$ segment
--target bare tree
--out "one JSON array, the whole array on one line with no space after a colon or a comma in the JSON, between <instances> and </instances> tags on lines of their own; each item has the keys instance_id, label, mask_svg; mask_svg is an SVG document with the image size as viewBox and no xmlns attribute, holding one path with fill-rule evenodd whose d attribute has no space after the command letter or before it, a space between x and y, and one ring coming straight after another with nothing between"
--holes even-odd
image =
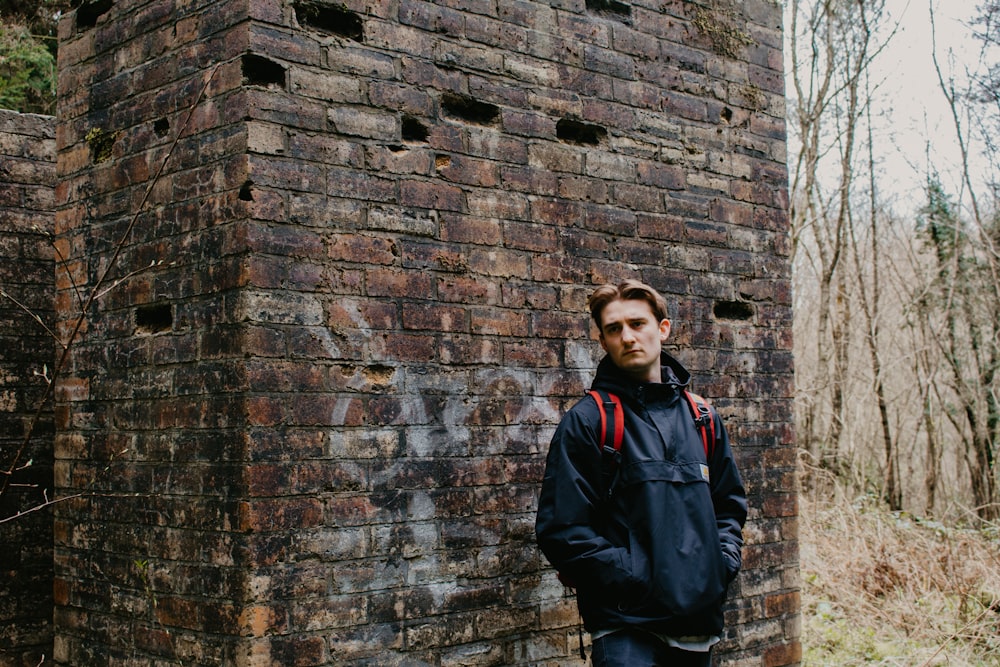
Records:
<instances>
[{"instance_id":1,"label":"bare tree","mask_svg":"<svg viewBox=\"0 0 1000 667\"><path fill-rule=\"evenodd\" d=\"M1000 65L989 60L989 47L1000 43L1000 36L995 19L1000 9L996 1L985 4L976 24L982 29L977 35L983 45L978 64L963 74L963 83L957 83L955 73L947 73L934 45L932 53L939 86L951 113L955 139L961 155L958 178L961 189L956 201L950 200L936 176L928 182L923 230L936 260L935 305L940 310L941 330L937 342L948 372L948 400L954 403L947 411L962 445L961 455L967 467L977 515L986 521L1000 517L996 459L1000 422L1000 306L1000 267L997 260L1000 223L996 182L987 174L977 173L976 158L983 157L987 166L1000 164L1000 149L992 138L1000 123L996 87L1000 82ZM933 2L930 8L934 28Z\"/></svg>"},{"instance_id":2,"label":"bare tree","mask_svg":"<svg viewBox=\"0 0 1000 667\"><path fill-rule=\"evenodd\" d=\"M883 18L882 3L851 0L810 1L797 0L790 5L789 35L793 94L791 113L798 151L791 168L793 201L792 218L793 251L799 310L797 339L812 343L807 353L810 365L798 364L798 430L801 446L819 464L843 472L850 464L842 458L844 427L848 417L847 395L856 289L847 263L857 190L858 156L867 102L866 77L872 59L885 44L876 42L876 32Z\"/></svg>"}]
</instances>

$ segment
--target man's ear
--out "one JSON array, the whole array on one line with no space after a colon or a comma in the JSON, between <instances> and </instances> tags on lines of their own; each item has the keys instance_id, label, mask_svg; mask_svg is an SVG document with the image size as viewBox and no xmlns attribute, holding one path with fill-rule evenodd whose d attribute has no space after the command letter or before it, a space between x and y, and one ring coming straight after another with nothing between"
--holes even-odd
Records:
<instances>
[{"instance_id":1,"label":"man's ear","mask_svg":"<svg viewBox=\"0 0 1000 667\"><path fill-rule=\"evenodd\" d=\"M599 335L599 342L602 348L606 353L607 351L607 347L604 336L602 331Z\"/></svg>"},{"instance_id":2,"label":"man's ear","mask_svg":"<svg viewBox=\"0 0 1000 667\"><path fill-rule=\"evenodd\" d=\"M660 336L661 343L666 341L669 336L671 329L671 324L668 319L664 319L659 322Z\"/></svg>"}]
</instances>

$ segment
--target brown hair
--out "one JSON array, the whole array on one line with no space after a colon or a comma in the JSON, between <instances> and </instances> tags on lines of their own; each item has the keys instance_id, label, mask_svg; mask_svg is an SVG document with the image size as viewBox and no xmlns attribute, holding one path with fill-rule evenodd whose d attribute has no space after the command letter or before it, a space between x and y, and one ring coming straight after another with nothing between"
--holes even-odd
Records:
<instances>
[{"instance_id":1,"label":"brown hair","mask_svg":"<svg viewBox=\"0 0 1000 667\"><path fill-rule=\"evenodd\" d=\"M667 320L667 307L666 300L653 288L637 280L629 279L617 285L606 284L597 288L588 299L588 306L592 317L600 332L601 329L601 318L604 308L610 303L617 300L640 300L648 303L657 321Z\"/></svg>"}]
</instances>

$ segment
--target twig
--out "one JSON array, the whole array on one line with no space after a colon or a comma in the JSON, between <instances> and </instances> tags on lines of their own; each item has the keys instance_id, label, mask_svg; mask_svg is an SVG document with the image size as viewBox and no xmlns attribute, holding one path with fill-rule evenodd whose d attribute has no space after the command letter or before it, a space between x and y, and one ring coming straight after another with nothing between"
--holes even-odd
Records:
<instances>
[{"instance_id":1,"label":"twig","mask_svg":"<svg viewBox=\"0 0 1000 667\"><path fill-rule=\"evenodd\" d=\"M35 320L61 347L65 347L58 337L44 322L38 314L33 311L27 306L22 303L7 291L0 287L0 296L9 300Z\"/></svg>"},{"instance_id":2,"label":"twig","mask_svg":"<svg viewBox=\"0 0 1000 667\"><path fill-rule=\"evenodd\" d=\"M47 508L53 505L84 496L84 492L44 501L37 505L16 513L8 517L0 518L0 525L17 519L24 516Z\"/></svg>"},{"instance_id":3,"label":"twig","mask_svg":"<svg viewBox=\"0 0 1000 667\"><path fill-rule=\"evenodd\" d=\"M929 667L937 656L946 648L947 644L959 637L965 630L981 621L987 614L994 611L992 607L987 606L977 617L953 633L941 643L932 655L923 663L919 667Z\"/></svg>"},{"instance_id":4,"label":"twig","mask_svg":"<svg viewBox=\"0 0 1000 667\"><path fill-rule=\"evenodd\" d=\"M118 242L105 270L97 280L83 305L71 331L62 348L60 356L53 370L52 376L32 418L16 453L13 458L8 472L13 471L24 452L27 448L35 428L41 419L45 405L54 393L54 387L57 377L68 361L70 349L80 332L91 308L96 299L104 293L101 289L121 255L155 186L158 182L179 140L188 126L195 110L203 99L221 63L217 63L210 72L195 101L190 107L184 120L173 139L167 152L146 189L129 223ZM10 475L5 475L0 483L0 497L6 492L10 485Z\"/></svg>"}]
</instances>

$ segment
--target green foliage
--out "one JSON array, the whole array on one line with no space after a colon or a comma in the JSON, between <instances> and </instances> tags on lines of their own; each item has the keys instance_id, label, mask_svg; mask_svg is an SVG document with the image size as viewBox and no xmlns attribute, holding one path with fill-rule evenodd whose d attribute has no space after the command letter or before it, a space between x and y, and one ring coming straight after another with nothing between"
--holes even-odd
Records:
<instances>
[{"instance_id":1,"label":"green foliage","mask_svg":"<svg viewBox=\"0 0 1000 667\"><path fill-rule=\"evenodd\" d=\"M938 178L930 177L924 190L927 196L927 202L920 210L918 220L918 228L936 254L940 263L945 264L955 251L957 243L964 235L955 208L955 204L945 191L943 186Z\"/></svg>"},{"instance_id":2,"label":"green foliage","mask_svg":"<svg viewBox=\"0 0 1000 667\"><path fill-rule=\"evenodd\" d=\"M54 114L56 87L56 64L54 55L47 47L44 40L34 37L28 29L19 25L0 25L0 107L28 113Z\"/></svg>"}]
</instances>

